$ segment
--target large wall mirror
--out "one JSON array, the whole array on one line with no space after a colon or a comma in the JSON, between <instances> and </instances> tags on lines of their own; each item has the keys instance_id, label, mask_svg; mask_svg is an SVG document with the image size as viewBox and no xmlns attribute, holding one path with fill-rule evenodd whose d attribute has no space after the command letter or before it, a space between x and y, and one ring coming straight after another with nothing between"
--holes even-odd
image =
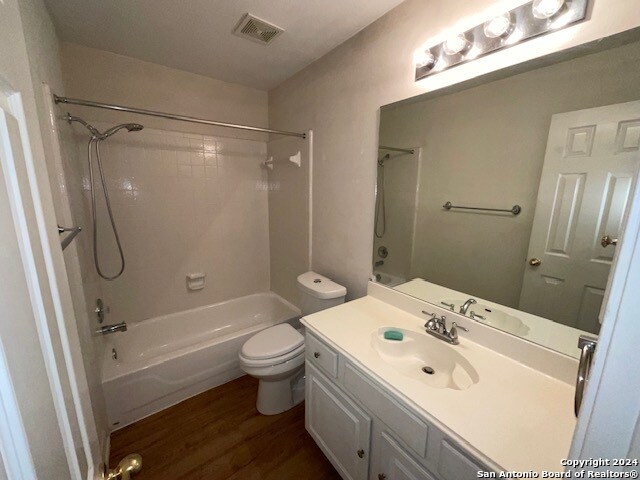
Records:
<instances>
[{"instance_id":1,"label":"large wall mirror","mask_svg":"<svg viewBox=\"0 0 640 480\"><path fill-rule=\"evenodd\" d=\"M600 311L617 245L621 237L640 162L640 33L635 31L563 53L537 63L451 90L408 100L381 108L374 240L373 269L377 282L574 357L578 357L577 337L585 332L596 335L600 327Z\"/></svg>"}]
</instances>

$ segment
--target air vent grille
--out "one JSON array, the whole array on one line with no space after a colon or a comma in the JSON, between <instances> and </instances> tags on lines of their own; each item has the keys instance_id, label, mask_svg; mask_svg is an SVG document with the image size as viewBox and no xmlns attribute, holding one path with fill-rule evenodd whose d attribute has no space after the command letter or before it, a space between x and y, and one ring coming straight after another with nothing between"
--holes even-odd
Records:
<instances>
[{"instance_id":1,"label":"air vent grille","mask_svg":"<svg viewBox=\"0 0 640 480\"><path fill-rule=\"evenodd\" d=\"M283 29L247 13L242 18L234 30L234 34L243 38L265 45L270 43L284 31Z\"/></svg>"}]
</instances>

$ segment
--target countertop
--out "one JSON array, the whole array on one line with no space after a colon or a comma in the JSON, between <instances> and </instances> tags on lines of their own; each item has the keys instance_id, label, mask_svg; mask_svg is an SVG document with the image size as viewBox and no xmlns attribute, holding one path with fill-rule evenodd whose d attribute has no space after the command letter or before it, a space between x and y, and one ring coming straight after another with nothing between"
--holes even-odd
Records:
<instances>
[{"instance_id":1,"label":"countertop","mask_svg":"<svg viewBox=\"0 0 640 480\"><path fill-rule=\"evenodd\" d=\"M395 327L424 333L424 319L370 296L304 317L301 322L313 333L330 344L372 377L415 408L418 414L458 437L500 469L512 471L564 471L560 462L568 453L576 421L573 411L574 387L469 340L460 331L460 344L450 346L467 359L479 373L479 381L466 390L437 389L402 374L383 360L371 345L372 333L382 327ZM443 342L431 336L433 342Z\"/></svg>"}]
</instances>

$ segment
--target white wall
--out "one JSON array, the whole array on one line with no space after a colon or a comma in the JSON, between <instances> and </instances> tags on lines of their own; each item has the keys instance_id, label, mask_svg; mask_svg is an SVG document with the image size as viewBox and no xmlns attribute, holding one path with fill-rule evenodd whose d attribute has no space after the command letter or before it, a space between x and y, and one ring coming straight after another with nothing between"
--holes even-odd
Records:
<instances>
[{"instance_id":1,"label":"white wall","mask_svg":"<svg viewBox=\"0 0 640 480\"><path fill-rule=\"evenodd\" d=\"M270 263L271 289L275 292L294 304L298 304L297 276L307 271L309 267L309 174L310 167L309 146L310 140L293 137L275 136L268 142L268 156L274 159L273 169L268 171L268 187ZM288 161L288 157L296 154L299 151L301 155L301 166L298 167Z\"/></svg>"},{"instance_id":2,"label":"white wall","mask_svg":"<svg viewBox=\"0 0 640 480\"><path fill-rule=\"evenodd\" d=\"M314 129L314 269L347 286L350 299L366 294L366 283L371 270L371 259L378 120L380 106L456 83L498 69L629 29L640 25L636 0L595 1L588 21L560 32L535 39L449 70L416 83L412 61L414 51L424 44L433 45L454 31L465 30L523 1L519 0L500 1L490 0L408 0L328 54L269 92L269 118L271 127L292 130Z\"/></svg>"},{"instance_id":3,"label":"white wall","mask_svg":"<svg viewBox=\"0 0 640 480\"><path fill-rule=\"evenodd\" d=\"M380 131L381 144L419 145L424 147L414 256L410 278L417 277L511 307L518 308L538 190L552 114L632 101L640 99L640 41L631 44L534 70L456 93L416 103L384 108L381 114ZM443 210L442 206L447 200L460 205L479 205L505 209L519 203L523 209L519 216L474 214ZM390 197L400 192L388 192Z\"/></svg>"},{"instance_id":4,"label":"white wall","mask_svg":"<svg viewBox=\"0 0 640 480\"><path fill-rule=\"evenodd\" d=\"M267 92L206 77L112 53L65 42L61 46L62 68L66 93L70 97L135 107L233 123L245 124L266 127L268 123L267 107L268 101ZM61 106L62 111L69 110L81 116L112 123L137 122L148 127L208 135L218 135L265 140L266 136L238 130L232 130L156 118L95 109L87 107Z\"/></svg>"}]
</instances>

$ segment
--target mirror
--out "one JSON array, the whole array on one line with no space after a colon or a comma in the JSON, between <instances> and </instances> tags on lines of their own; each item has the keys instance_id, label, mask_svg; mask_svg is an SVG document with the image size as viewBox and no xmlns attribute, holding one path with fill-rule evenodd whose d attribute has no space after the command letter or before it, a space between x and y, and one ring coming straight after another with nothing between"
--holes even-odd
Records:
<instances>
[{"instance_id":1,"label":"mirror","mask_svg":"<svg viewBox=\"0 0 640 480\"><path fill-rule=\"evenodd\" d=\"M597 334L600 327L600 312L615 251L640 165L640 36L635 32L621 40L582 47L533 67L527 66L450 90L408 100L381 108L373 258L373 272L379 283L468 316L478 321L577 358L577 337L583 333Z\"/></svg>"}]
</instances>

